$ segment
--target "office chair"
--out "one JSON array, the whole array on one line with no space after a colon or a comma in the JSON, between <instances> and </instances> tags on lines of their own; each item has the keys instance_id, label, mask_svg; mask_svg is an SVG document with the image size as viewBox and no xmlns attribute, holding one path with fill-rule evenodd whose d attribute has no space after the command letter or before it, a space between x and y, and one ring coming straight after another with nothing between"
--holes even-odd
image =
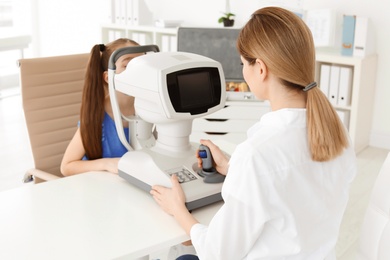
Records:
<instances>
[{"instance_id":1,"label":"office chair","mask_svg":"<svg viewBox=\"0 0 390 260\"><path fill-rule=\"evenodd\" d=\"M28 170L25 175L24 179L25 183L32 180L36 183L61 178L60 166L62 158L68 144L76 131L79 118L80 108L86 67L89 58L89 54L77 54L72 55L38 58L24 59L20 59L18 63L20 70L20 80L23 108L33 156L35 168Z\"/></svg>"},{"instance_id":2,"label":"office chair","mask_svg":"<svg viewBox=\"0 0 390 260\"><path fill-rule=\"evenodd\" d=\"M368 206L363 223L361 231L357 255L357 260L386 260L390 259L390 153L389 153L381 169L375 182Z\"/></svg>"}]
</instances>

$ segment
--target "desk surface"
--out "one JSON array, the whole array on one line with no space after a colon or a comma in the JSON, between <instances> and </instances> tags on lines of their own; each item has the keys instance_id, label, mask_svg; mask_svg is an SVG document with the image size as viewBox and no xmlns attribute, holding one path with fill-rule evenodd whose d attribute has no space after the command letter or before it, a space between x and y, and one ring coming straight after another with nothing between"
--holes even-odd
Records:
<instances>
[{"instance_id":1,"label":"desk surface","mask_svg":"<svg viewBox=\"0 0 390 260\"><path fill-rule=\"evenodd\" d=\"M0 193L0 259L112 259L123 258L130 259L143 256L158 251L187 240L189 238L172 217L161 210L149 194L132 186L117 175L103 172L91 172L44 183L5 191ZM202 223L208 224L211 218L223 203L217 203L194 211L194 216Z\"/></svg>"}]
</instances>

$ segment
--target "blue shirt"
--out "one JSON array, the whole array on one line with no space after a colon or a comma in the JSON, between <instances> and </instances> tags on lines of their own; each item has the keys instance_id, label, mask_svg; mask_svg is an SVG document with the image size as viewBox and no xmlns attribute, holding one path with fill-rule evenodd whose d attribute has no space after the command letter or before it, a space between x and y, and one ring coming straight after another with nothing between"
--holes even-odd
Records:
<instances>
[{"instance_id":1,"label":"blue shirt","mask_svg":"<svg viewBox=\"0 0 390 260\"><path fill-rule=\"evenodd\" d=\"M112 158L121 157L128 151L124 145L120 141L116 128L114 120L105 112L103 121L102 126L102 158ZM124 128L125 137L129 141L129 128ZM82 160L89 160L85 155Z\"/></svg>"}]
</instances>

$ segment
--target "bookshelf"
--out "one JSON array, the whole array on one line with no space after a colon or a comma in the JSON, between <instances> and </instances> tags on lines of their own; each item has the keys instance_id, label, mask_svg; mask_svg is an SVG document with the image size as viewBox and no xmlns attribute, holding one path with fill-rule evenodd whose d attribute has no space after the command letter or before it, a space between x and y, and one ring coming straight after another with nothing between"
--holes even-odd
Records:
<instances>
[{"instance_id":1,"label":"bookshelf","mask_svg":"<svg viewBox=\"0 0 390 260\"><path fill-rule=\"evenodd\" d=\"M351 89L350 104L346 105L334 105L335 109L348 114L345 122L353 143L356 152L363 150L369 143L369 139L372 123L375 86L377 59L376 53L365 57L343 56L339 54L330 52L316 52L316 81L320 83L321 77L320 69L322 64L333 65L352 68L352 84ZM321 84L319 86L321 89Z\"/></svg>"},{"instance_id":2,"label":"bookshelf","mask_svg":"<svg viewBox=\"0 0 390 260\"><path fill-rule=\"evenodd\" d=\"M162 28L154 26L148 26L120 24L104 24L101 27L102 40L104 44L112 41L118 38L123 37L129 38L137 42L142 45L149 44L154 44L158 45L161 51L177 51L177 28Z\"/></svg>"}]
</instances>

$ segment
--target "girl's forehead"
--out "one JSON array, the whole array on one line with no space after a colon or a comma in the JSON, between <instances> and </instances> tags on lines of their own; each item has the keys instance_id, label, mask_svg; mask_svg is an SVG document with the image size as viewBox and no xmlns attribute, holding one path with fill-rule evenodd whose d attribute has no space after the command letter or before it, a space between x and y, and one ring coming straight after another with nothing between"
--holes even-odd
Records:
<instances>
[{"instance_id":1,"label":"girl's forehead","mask_svg":"<svg viewBox=\"0 0 390 260\"><path fill-rule=\"evenodd\" d=\"M122 56L117 60L120 61L124 61L129 60L135 57L137 57L144 54L145 53L132 53L130 54L126 54Z\"/></svg>"}]
</instances>

